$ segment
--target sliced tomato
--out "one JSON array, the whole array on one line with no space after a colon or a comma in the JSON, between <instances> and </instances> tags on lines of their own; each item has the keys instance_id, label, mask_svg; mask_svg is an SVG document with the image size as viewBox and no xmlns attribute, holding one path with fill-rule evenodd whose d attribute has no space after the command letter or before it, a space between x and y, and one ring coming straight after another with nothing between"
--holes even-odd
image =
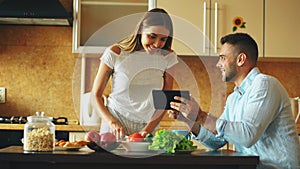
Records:
<instances>
[{"instance_id":1,"label":"sliced tomato","mask_svg":"<svg viewBox=\"0 0 300 169\"><path fill-rule=\"evenodd\" d=\"M133 134L132 134L128 136L128 140L131 142L143 142L144 141L144 137L139 133L135 133Z\"/></svg>"}]
</instances>

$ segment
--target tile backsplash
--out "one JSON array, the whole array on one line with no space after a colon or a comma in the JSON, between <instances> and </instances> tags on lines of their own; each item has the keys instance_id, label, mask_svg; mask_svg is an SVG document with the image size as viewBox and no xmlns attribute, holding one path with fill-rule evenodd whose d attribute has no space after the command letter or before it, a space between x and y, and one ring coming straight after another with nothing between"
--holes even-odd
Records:
<instances>
[{"instance_id":1,"label":"tile backsplash","mask_svg":"<svg viewBox=\"0 0 300 169\"><path fill-rule=\"evenodd\" d=\"M80 82L80 57L72 53L72 27L48 26L16 26L0 25L0 87L5 87L7 91L7 96L6 103L0 105L0 116L16 115L23 116L33 115L36 111L44 111L46 115L56 117L65 116L71 119L78 119ZM175 87L190 90L195 97L204 109L218 115L221 113L227 94L233 90L233 84L222 82L220 71L215 67L218 57L180 56L180 64L178 65ZM296 59L289 61L282 59L277 59L273 60L264 58L259 61L258 66L263 73L271 74L279 79L286 88L291 97L300 96L300 59ZM86 86L85 90L90 91L94 76L95 76L99 62L99 58L92 58L87 60ZM109 94L109 87L105 92Z\"/></svg>"},{"instance_id":2,"label":"tile backsplash","mask_svg":"<svg viewBox=\"0 0 300 169\"><path fill-rule=\"evenodd\" d=\"M1 115L31 115L38 111L44 111L49 116L70 116L74 117L74 109L72 95L72 82L75 59L71 49L72 45L72 27L40 26L0 26L0 86L6 87L7 97L5 104L0 104L0 111Z\"/></svg>"}]
</instances>

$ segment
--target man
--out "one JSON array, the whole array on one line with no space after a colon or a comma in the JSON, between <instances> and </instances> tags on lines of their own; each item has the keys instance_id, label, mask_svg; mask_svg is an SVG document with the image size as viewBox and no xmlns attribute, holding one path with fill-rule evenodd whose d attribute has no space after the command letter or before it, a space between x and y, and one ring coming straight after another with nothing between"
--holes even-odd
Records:
<instances>
[{"instance_id":1,"label":"man","mask_svg":"<svg viewBox=\"0 0 300 169\"><path fill-rule=\"evenodd\" d=\"M189 127L195 138L210 149L215 150L230 142L236 147L236 151L260 156L260 164L256 167L260 169L279 168L286 168L291 169L300 168L300 146L299 139L297 135L288 94L284 88L277 79L268 75L262 74L256 66L258 55L258 50L256 42L248 34L240 33L230 34L221 38L222 47L220 53L218 62L216 66L221 70L223 82L234 82L235 86L234 91L228 97L222 115L218 118L201 110L201 109L194 99L189 100L178 97L174 98L184 103L171 102L171 107L176 110L169 110L169 117L184 121Z\"/></svg>"}]
</instances>

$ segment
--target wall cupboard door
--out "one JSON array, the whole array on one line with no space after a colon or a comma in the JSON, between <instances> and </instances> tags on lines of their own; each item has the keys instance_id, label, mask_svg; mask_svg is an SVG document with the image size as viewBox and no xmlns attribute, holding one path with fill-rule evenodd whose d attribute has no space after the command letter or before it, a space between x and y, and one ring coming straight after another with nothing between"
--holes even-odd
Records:
<instances>
[{"instance_id":1,"label":"wall cupboard door","mask_svg":"<svg viewBox=\"0 0 300 169\"><path fill-rule=\"evenodd\" d=\"M299 42L300 36L300 32L299 30L300 24L299 20L300 16L300 9L299 11L300 4L300 0L288 0L284 1L278 0L265 0L265 18L266 16L265 23L265 57L283 57L296 58L300 58L300 46Z\"/></svg>"},{"instance_id":2,"label":"wall cupboard door","mask_svg":"<svg viewBox=\"0 0 300 169\"><path fill-rule=\"evenodd\" d=\"M205 0L188 0L184 1L180 0L157 0L157 7L164 8L171 16L173 21L174 29L173 44L173 48L177 54L182 55L209 55L208 47L209 49L209 44L204 42L208 42L207 36L208 34L205 30L207 25L205 25L209 17L205 14L207 13L206 5L208 5Z\"/></svg>"},{"instance_id":3,"label":"wall cupboard door","mask_svg":"<svg viewBox=\"0 0 300 169\"><path fill-rule=\"evenodd\" d=\"M157 7L165 9L171 16L172 18L174 29L173 44L173 48L178 55L209 55L209 50L210 46L209 41L209 18L210 16L208 12L209 6L210 4L204 0L157 0Z\"/></svg>"},{"instance_id":4,"label":"wall cupboard door","mask_svg":"<svg viewBox=\"0 0 300 169\"><path fill-rule=\"evenodd\" d=\"M114 43L119 41L126 36L132 33L136 25L143 13L148 10L148 0L82 0L74 0L74 13L73 36L73 52L76 53L86 52L87 53L100 53L106 47Z\"/></svg>"},{"instance_id":5,"label":"wall cupboard door","mask_svg":"<svg viewBox=\"0 0 300 169\"><path fill-rule=\"evenodd\" d=\"M235 32L245 32L250 34L258 42L260 53L262 56L263 46L263 1L261 0L203 0L157 0L157 6L165 9L175 18L174 25L174 42L173 47L176 52L180 55L218 55L220 49L220 45L219 41L222 36L229 33L233 33L233 19L238 16L242 17L246 23L244 28L238 28Z\"/></svg>"},{"instance_id":6,"label":"wall cupboard door","mask_svg":"<svg viewBox=\"0 0 300 169\"><path fill-rule=\"evenodd\" d=\"M252 1L246 0L212 0L213 6L214 6L212 14L212 27L211 31L212 36L211 38L216 49L212 49L211 54L218 54L215 52L219 52L220 48L220 38L225 35L230 33L241 32L247 33L253 37L256 41L258 45L259 52L259 56L262 57L263 55L263 0L250 0ZM233 31L234 26L233 21L237 17L242 17L245 24L245 28L237 27L237 31ZM215 8L217 8L217 17L215 17L216 11L215 13ZM216 23L215 18L218 18ZM214 25L217 24L217 26Z\"/></svg>"}]
</instances>

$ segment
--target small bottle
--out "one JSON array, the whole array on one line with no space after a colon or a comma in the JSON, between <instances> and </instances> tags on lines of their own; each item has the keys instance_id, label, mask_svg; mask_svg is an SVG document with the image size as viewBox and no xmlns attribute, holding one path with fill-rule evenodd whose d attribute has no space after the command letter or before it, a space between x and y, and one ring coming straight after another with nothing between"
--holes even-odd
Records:
<instances>
[{"instance_id":1,"label":"small bottle","mask_svg":"<svg viewBox=\"0 0 300 169\"><path fill-rule=\"evenodd\" d=\"M31 116L27 117L27 122L24 126L24 138L23 147L24 151L53 151L55 146L55 126L52 122L52 118L50 117L44 116L44 112L36 112L36 116Z\"/></svg>"}]
</instances>

